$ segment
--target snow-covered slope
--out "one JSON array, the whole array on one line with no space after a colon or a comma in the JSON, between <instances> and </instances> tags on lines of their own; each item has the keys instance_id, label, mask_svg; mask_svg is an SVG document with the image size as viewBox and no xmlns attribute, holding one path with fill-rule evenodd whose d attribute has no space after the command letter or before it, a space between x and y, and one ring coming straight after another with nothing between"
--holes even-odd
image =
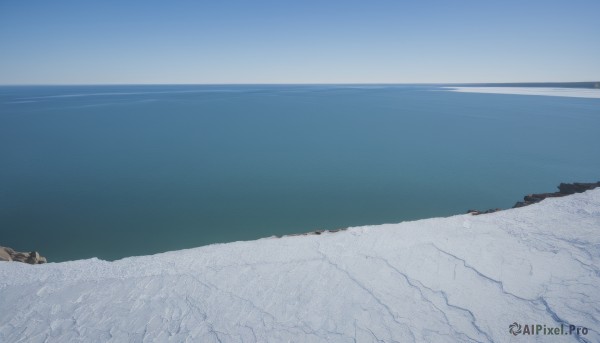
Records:
<instances>
[{"instance_id":1,"label":"snow-covered slope","mask_svg":"<svg viewBox=\"0 0 600 343\"><path fill-rule=\"evenodd\" d=\"M0 342L62 342L83 341L106 342L376 342L533 341L600 341L600 193L600 189L563 198L549 199L527 207L478 216L462 215L389 225L354 228L341 232L225 244L108 262L95 259L34 266L15 262L0 262ZM587 335L564 335L560 337L511 335L509 325L514 322L523 325L540 324L548 327L572 324L588 328Z\"/></svg>"}]
</instances>

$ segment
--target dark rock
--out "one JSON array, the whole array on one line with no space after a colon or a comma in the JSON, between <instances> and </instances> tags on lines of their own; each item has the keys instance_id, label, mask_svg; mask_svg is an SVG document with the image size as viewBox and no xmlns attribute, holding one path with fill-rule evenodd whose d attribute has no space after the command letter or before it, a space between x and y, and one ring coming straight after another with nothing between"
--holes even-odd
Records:
<instances>
[{"instance_id":1,"label":"dark rock","mask_svg":"<svg viewBox=\"0 0 600 343\"><path fill-rule=\"evenodd\" d=\"M512 208L516 208L525 206L542 201L544 199L551 197L560 197L568 195L577 193L581 193L585 191L593 189L600 186L600 182L594 183L562 183L558 186L559 192L549 193L531 194L524 197L524 201L516 203Z\"/></svg>"},{"instance_id":2,"label":"dark rock","mask_svg":"<svg viewBox=\"0 0 600 343\"><path fill-rule=\"evenodd\" d=\"M530 204L531 203L521 202L517 202L513 207L513 208L517 208L526 206Z\"/></svg>"},{"instance_id":3,"label":"dark rock","mask_svg":"<svg viewBox=\"0 0 600 343\"><path fill-rule=\"evenodd\" d=\"M587 190L593 189L600 186L600 182L595 182L597 183L574 183L570 184L566 183L562 183L558 186L559 190L559 193L566 195L583 192Z\"/></svg>"},{"instance_id":4,"label":"dark rock","mask_svg":"<svg viewBox=\"0 0 600 343\"><path fill-rule=\"evenodd\" d=\"M551 197L559 197L567 195L557 192L555 193L551 193L531 194L524 197L524 201L527 202L533 203L538 202L546 198Z\"/></svg>"},{"instance_id":5,"label":"dark rock","mask_svg":"<svg viewBox=\"0 0 600 343\"><path fill-rule=\"evenodd\" d=\"M470 214L468 213L475 215L485 214L492 213L503 210L499 208L494 208L496 209L489 209L484 211L474 210L472 209L467 211L467 214Z\"/></svg>"},{"instance_id":6,"label":"dark rock","mask_svg":"<svg viewBox=\"0 0 600 343\"><path fill-rule=\"evenodd\" d=\"M517 208L526 206L537 203L547 198L554 197L560 197L572 194L585 192L585 191L593 189L600 186L600 181L595 183L562 183L558 186L559 192L549 193L531 194L524 196L523 201L516 202L513 208ZM491 213L501 210L502 209L497 209L484 211L474 210L471 209L466 212L475 215Z\"/></svg>"},{"instance_id":7,"label":"dark rock","mask_svg":"<svg viewBox=\"0 0 600 343\"><path fill-rule=\"evenodd\" d=\"M26 262L30 264L40 264L45 263L45 258L41 257L39 253L35 251L31 252L30 252ZM43 258L43 263L42 261Z\"/></svg>"},{"instance_id":8,"label":"dark rock","mask_svg":"<svg viewBox=\"0 0 600 343\"><path fill-rule=\"evenodd\" d=\"M338 229L328 230L319 229L312 231L303 233L293 234L283 235L282 237L298 236L315 235L320 235L326 232L333 233L346 230L346 228L342 229Z\"/></svg>"}]
</instances>

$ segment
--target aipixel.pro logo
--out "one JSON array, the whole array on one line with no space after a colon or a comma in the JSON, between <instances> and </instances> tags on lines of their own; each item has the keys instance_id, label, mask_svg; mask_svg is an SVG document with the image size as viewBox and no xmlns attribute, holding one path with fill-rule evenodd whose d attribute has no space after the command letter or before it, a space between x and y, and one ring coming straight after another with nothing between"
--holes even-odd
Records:
<instances>
[{"instance_id":1,"label":"aipixel.pro logo","mask_svg":"<svg viewBox=\"0 0 600 343\"><path fill-rule=\"evenodd\" d=\"M522 325L516 322L509 325L509 333L515 336L520 335L518 334L525 335L588 335L589 329L585 327L573 325L568 325L568 327L562 324L559 326L548 326L544 324L526 324Z\"/></svg>"}]
</instances>

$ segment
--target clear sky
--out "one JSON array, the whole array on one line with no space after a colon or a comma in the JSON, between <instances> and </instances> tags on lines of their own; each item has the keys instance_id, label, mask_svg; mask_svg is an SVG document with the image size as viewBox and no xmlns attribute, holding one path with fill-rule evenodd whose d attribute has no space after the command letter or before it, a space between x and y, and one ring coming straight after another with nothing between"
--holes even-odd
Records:
<instances>
[{"instance_id":1,"label":"clear sky","mask_svg":"<svg viewBox=\"0 0 600 343\"><path fill-rule=\"evenodd\" d=\"M600 80L600 0L538 0L471 1L455 0L432 1L355 0L289 0L131 1L1 0L0 5L0 84L193 83L363 83L581 81Z\"/></svg>"}]
</instances>

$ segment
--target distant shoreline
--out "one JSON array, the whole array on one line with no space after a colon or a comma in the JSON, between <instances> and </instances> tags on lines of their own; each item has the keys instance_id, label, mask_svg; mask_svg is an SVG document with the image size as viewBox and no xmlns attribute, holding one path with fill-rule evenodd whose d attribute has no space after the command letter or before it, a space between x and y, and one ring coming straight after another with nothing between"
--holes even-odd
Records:
<instances>
[{"instance_id":1,"label":"distant shoreline","mask_svg":"<svg viewBox=\"0 0 600 343\"><path fill-rule=\"evenodd\" d=\"M52 83L26 84L0 84L0 87L84 87L88 86L92 87L115 86L146 86L150 87L155 86L428 86L451 87L516 87L539 88L571 88L600 89L600 81L579 81L575 82L484 82L480 83L464 82L410 82L380 83L376 82L362 83L260 83L163 83L74 83L56 84Z\"/></svg>"},{"instance_id":2,"label":"distant shoreline","mask_svg":"<svg viewBox=\"0 0 600 343\"><path fill-rule=\"evenodd\" d=\"M547 96L569 97L584 98L589 98L600 99L600 89L590 88L561 88L539 87L487 87L445 87L445 90L456 92L471 93L505 94L508 95L524 95Z\"/></svg>"},{"instance_id":3,"label":"distant shoreline","mask_svg":"<svg viewBox=\"0 0 600 343\"><path fill-rule=\"evenodd\" d=\"M515 87L538 88L575 88L596 89L600 89L600 81L586 81L584 82L521 82L499 83L449 83L444 85L455 87Z\"/></svg>"}]
</instances>

